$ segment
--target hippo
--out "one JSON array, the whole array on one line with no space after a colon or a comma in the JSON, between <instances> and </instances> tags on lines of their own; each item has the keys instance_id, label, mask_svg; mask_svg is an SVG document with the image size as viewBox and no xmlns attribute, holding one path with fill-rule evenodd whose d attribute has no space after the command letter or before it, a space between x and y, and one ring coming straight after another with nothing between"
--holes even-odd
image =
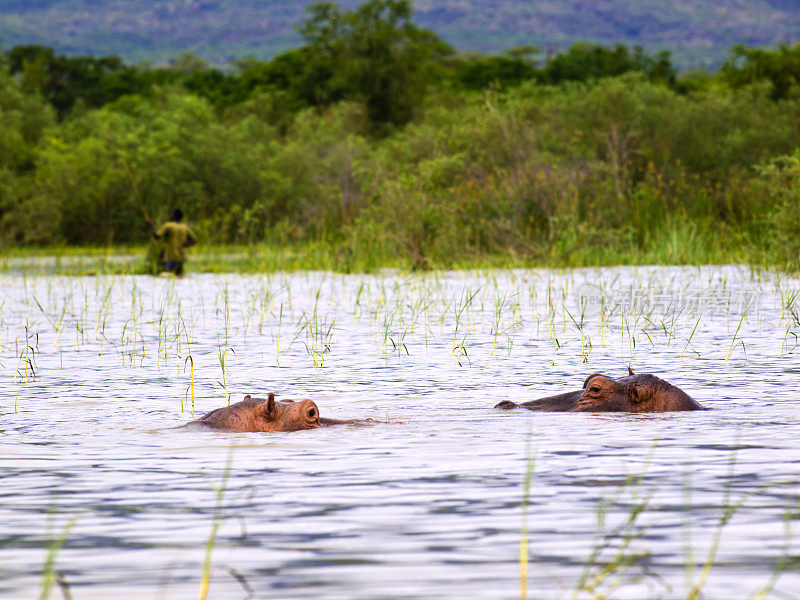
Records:
<instances>
[{"instance_id":1,"label":"hippo","mask_svg":"<svg viewBox=\"0 0 800 600\"><path fill-rule=\"evenodd\" d=\"M506 400L497 404L495 408L505 409L524 408L535 411L556 412L667 412L674 411L707 410L679 388L651 374L636 374L628 367L629 375L614 379L598 373L590 374L583 383L582 389L519 404Z\"/></svg>"},{"instance_id":2,"label":"hippo","mask_svg":"<svg viewBox=\"0 0 800 600\"><path fill-rule=\"evenodd\" d=\"M196 423L205 425L215 429L232 432L245 432L294 431L318 428L332 425L352 423L349 421L320 418L318 406L310 399L298 401L287 399L276 402L274 394L270 392L267 399L246 395L242 401L210 411L198 419Z\"/></svg>"}]
</instances>

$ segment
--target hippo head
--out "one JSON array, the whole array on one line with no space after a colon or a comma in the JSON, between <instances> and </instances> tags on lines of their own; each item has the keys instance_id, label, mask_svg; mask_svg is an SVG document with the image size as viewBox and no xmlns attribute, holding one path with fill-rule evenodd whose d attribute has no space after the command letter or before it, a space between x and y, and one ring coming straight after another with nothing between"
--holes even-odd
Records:
<instances>
[{"instance_id":1,"label":"hippo head","mask_svg":"<svg viewBox=\"0 0 800 600\"><path fill-rule=\"evenodd\" d=\"M642 374L613 379L600 374L591 374L585 381L580 396L570 411L575 412L593 412L614 411L637 412L660 412L698 409L699 405L680 389L651 374Z\"/></svg>"},{"instance_id":2,"label":"hippo head","mask_svg":"<svg viewBox=\"0 0 800 600\"><path fill-rule=\"evenodd\" d=\"M505 401L497 404L496 408L509 409L519 407L537 411L564 412L659 412L697 410L704 410L701 406L684 392L675 386L651 374L634 374L630 371L628 376L614 379L598 373L593 374L586 378L582 389L521 404Z\"/></svg>"},{"instance_id":3,"label":"hippo head","mask_svg":"<svg viewBox=\"0 0 800 600\"><path fill-rule=\"evenodd\" d=\"M317 428L321 426L318 406L311 400L294 401L290 400L276 401L273 393L269 393L268 399L254 398L248 395L241 401L232 405L214 410L204 415L198 421L217 429L236 432L295 431L299 430Z\"/></svg>"}]
</instances>

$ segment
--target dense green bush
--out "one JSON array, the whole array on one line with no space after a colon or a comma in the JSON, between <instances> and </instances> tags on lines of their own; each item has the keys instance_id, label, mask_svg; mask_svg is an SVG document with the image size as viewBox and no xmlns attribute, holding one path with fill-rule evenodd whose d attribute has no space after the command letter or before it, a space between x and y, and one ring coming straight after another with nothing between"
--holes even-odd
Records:
<instances>
[{"instance_id":1,"label":"dense green bush","mask_svg":"<svg viewBox=\"0 0 800 600\"><path fill-rule=\"evenodd\" d=\"M781 63L768 54L737 51L738 60L720 73L674 79L664 57L613 49L597 52L584 45L537 68L525 52L507 57L471 57L455 60L433 35L411 26L406 2L375 0L360 12L346 13L322 4L305 32L309 45L265 63L242 62L237 73L219 74L183 56L167 69L133 68L113 62L59 61L42 49L18 51L0 69L0 240L7 245L143 243L147 238L144 216L163 221L174 206L182 207L204 241L220 243L319 244L336 250L341 268L375 268L388 263L422 268L475 264L491 256L532 263L595 264L625 260L701 261L753 259L765 263L798 267L800 228L800 113L795 82L778 95L773 81L752 74L755 59L771 64L770 78ZM44 75L52 67L42 56L64 69L90 68L96 77L75 78L75 85L120 84L106 97L78 95L73 103L53 105ZM387 45L371 64L369 48ZM577 69L584 77L561 76Z\"/></svg>"}]
</instances>

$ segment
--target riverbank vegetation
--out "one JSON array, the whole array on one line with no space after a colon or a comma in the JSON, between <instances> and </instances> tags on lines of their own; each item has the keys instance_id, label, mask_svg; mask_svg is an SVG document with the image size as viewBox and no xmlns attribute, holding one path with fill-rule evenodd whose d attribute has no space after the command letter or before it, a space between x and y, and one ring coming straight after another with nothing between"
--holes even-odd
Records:
<instances>
[{"instance_id":1,"label":"riverbank vegetation","mask_svg":"<svg viewBox=\"0 0 800 600\"><path fill-rule=\"evenodd\" d=\"M531 46L498 55L459 55L434 33L416 27L408 1L373 0L352 11L317 2L301 31L306 44L267 61L239 61L228 70L213 69L187 53L166 67L125 65L119 58L66 57L40 46L16 47L6 53L0 71L0 240L5 249L87 246L109 249L148 243L144 215L163 221L173 206L182 206L206 248L234 244L238 254L255 257L241 269L328 268L349 271L384 267L439 268L470 266L741 262L797 270L800 259L800 44L772 49L732 48L729 61L717 72L676 73L666 52L653 54L635 48L580 45L548 58Z\"/></svg>"}]
</instances>

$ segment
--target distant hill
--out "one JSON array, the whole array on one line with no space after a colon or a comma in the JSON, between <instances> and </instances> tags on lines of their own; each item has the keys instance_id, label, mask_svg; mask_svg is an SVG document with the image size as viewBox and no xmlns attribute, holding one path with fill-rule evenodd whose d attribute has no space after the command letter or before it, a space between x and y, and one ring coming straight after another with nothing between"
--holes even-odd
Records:
<instances>
[{"instance_id":1,"label":"distant hill","mask_svg":"<svg viewBox=\"0 0 800 600\"><path fill-rule=\"evenodd\" d=\"M667 49L673 52L674 62L682 67L718 65L731 45L741 43L752 47L800 40L800 7L797 0L587 0L415 0L417 24L433 30L461 51L497 52L520 45L538 45L548 52L561 50L575 42L640 44L649 50ZM161 64L183 51L190 51L216 64L248 56L267 58L302 42L293 27L304 20L310 0L1 0L0 5L0 43L3 49L22 44L40 44L54 47L61 54L118 55L130 62L149 60ZM358 3L348 0L339 4L350 9Z\"/></svg>"}]
</instances>

